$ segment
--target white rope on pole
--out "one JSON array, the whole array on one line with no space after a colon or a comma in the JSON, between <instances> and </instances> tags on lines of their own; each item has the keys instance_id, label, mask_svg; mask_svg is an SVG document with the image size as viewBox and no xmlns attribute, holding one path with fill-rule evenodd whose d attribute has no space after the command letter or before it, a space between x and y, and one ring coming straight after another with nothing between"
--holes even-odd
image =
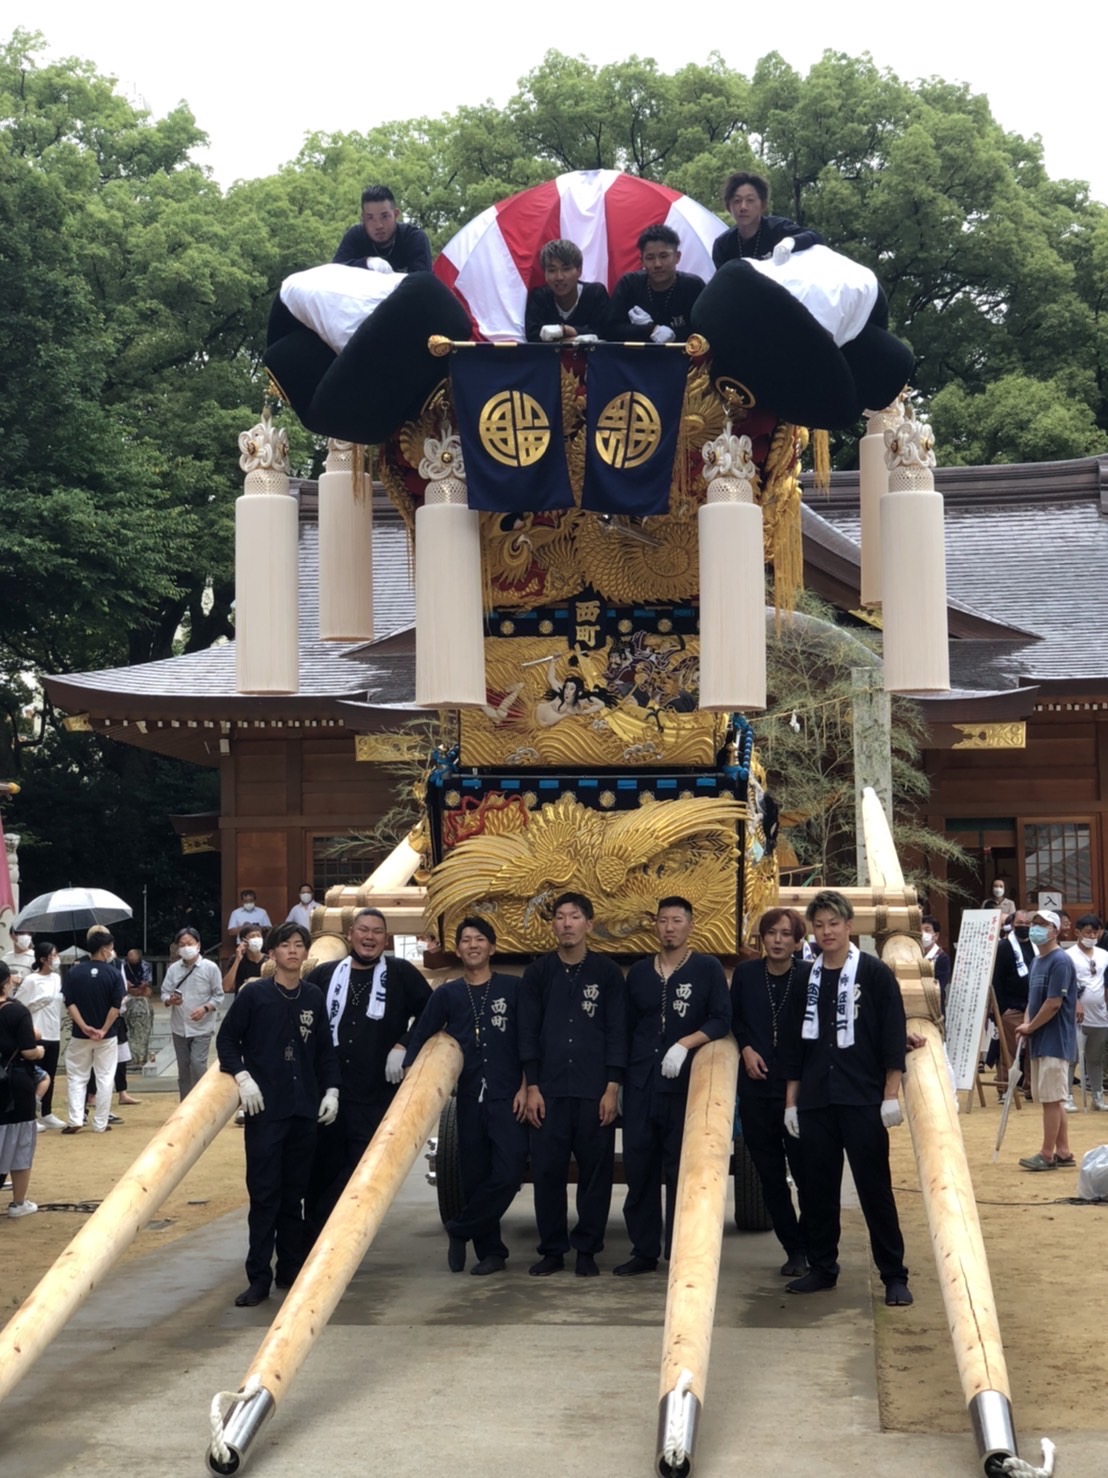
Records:
<instances>
[{"instance_id":1,"label":"white rope on pole","mask_svg":"<svg viewBox=\"0 0 1108 1478\"><path fill-rule=\"evenodd\" d=\"M226 1418L233 1406L248 1399L257 1393L260 1388L260 1380L256 1376L251 1378L240 1391L217 1392L212 1400L210 1410L211 1449L213 1455L220 1464L230 1463L231 1453L224 1439L224 1434Z\"/></svg>"},{"instance_id":2,"label":"white rope on pole","mask_svg":"<svg viewBox=\"0 0 1108 1478\"><path fill-rule=\"evenodd\" d=\"M674 1389L670 1394L669 1411L663 1449L663 1460L671 1470L676 1471L687 1461L688 1454L684 1445L685 1425L683 1408L681 1399L691 1388L694 1374L687 1368L681 1371Z\"/></svg>"},{"instance_id":3,"label":"white rope on pole","mask_svg":"<svg viewBox=\"0 0 1108 1478\"><path fill-rule=\"evenodd\" d=\"M1043 1464L1040 1468L1014 1455L1006 1458L1001 1466L1001 1471L1013 1478L1051 1478L1054 1466L1055 1446L1051 1440L1044 1437L1041 1441Z\"/></svg>"}]
</instances>

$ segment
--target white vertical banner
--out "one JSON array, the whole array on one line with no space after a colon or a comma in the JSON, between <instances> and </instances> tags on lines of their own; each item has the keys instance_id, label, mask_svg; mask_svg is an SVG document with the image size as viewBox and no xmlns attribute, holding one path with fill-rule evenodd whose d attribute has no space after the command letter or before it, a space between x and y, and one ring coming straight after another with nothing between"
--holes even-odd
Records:
<instances>
[{"instance_id":1,"label":"white vertical banner","mask_svg":"<svg viewBox=\"0 0 1108 1478\"><path fill-rule=\"evenodd\" d=\"M946 998L946 1049L953 1068L958 1092L974 1088L982 1032L989 1003L989 989L1004 916L999 909L966 910L962 915L953 971Z\"/></svg>"}]
</instances>

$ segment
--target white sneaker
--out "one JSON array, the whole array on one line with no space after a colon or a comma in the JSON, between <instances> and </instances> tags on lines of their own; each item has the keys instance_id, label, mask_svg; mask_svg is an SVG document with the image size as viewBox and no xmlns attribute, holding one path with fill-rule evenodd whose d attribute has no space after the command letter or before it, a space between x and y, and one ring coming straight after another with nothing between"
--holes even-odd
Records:
<instances>
[{"instance_id":1,"label":"white sneaker","mask_svg":"<svg viewBox=\"0 0 1108 1478\"><path fill-rule=\"evenodd\" d=\"M7 1215L11 1218L18 1218L30 1215L38 1212L38 1205L29 1199L25 1199L22 1203L11 1203L8 1208Z\"/></svg>"},{"instance_id":2,"label":"white sneaker","mask_svg":"<svg viewBox=\"0 0 1108 1478\"><path fill-rule=\"evenodd\" d=\"M1103 1092L1093 1093L1093 1107L1094 1111L1104 1111L1108 1110Z\"/></svg>"},{"instance_id":3,"label":"white sneaker","mask_svg":"<svg viewBox=\"0 0 1108 1478\"><path fill-rule=\"evenodd\" d=\"M1063 1102L1064 1111L1067 1113L1076 1113L1078 1110L1072 1095Z\"/></svg>"},{"instance_id":4,"label":"white sneaker","mask_svg":"<svg viewBox=\"0 0 1108 1478\"><path fill-rule=\"evenodd\" d=\"M40 1120L36 1122L36 1132L42 1132L46 1130L47 1126L43 1121Z\"/></svg>"},{"instance_id":5,"label":"white sneaker","mask_svg":"<svg viewBox=\"0 0 1108 1478\"><path fill-rule=\"evenodd\" d=\"M52 1113L45 1116L41 1121L41 1127L52 1129L63 1129L65 1126L65 1121Z\"/></svg>"}]
</instances>

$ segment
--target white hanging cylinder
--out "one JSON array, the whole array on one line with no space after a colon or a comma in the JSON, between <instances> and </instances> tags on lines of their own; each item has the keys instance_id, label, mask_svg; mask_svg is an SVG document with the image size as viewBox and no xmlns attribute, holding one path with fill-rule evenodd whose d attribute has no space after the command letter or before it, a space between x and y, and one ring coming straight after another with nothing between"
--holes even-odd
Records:
<instances>
[{"instance_id":1,"label":"white hanging cylinder","mask_svg":"<svg viewBox=\"0 0 1108 1478\"><path fill-rule=\"evenodd\" d=\"M880 502L889 487L889 471L886 461L885 430L899 422L903 415L903 406L898 402L880 411L866 411L867 429L859 445L860 545L860 601L862 606L875 607L882 604L880 509Z\"/></svg>"},{"instance_id":2,"label":"white hanging cylinder","mask_svg":"<svg viewBox=\"0 0 1108 1478\"><path fill-rule=\"evenodd\" d=\"M467 508L465 483L456 477L431 482L415 520L416 704L426 708L479 707L486 702L479 514Z\"/></svg>"},{"instance_id":3,"label":"white hanging cylinder","mask_svg":"<svg viewBox=\"0 0 1108 1478\"><path fill-rule=\"evenodd\" d=\"M235 512L235 547L236 623L235 655L237 692L255 694L296 694L299 685L298 502L289 492L286 433L271 426L267 409L260 424L240 436L240 466L247 472L243 495L237 500Z\"/></svg>"},{"instance_id":4,"label":"white hanging cylinder","mask_svg":"<svg viewBox=\"0 0 1108 1478\"><path fill-rule=\"evenodd\" d=\"M352 443L330 440L324 473L319 478L319 634L321 640L356 641L373 640L373 572L372 499L369 478L365 477L365 497L356 495L354 472L355 447Z\"/></svg>"},{"instance_id":5,"label":"white hanging cylinder","mask_svg":"<svg viewBox=\"0 0 1108 1478\"><path fill-rule=\"evenodd\" d=\"M881 500L881 533L884 684L887 692L942 692L950 689L943 500L934 487L931 430L926 424L907 419L886 434L890 488Z\"/></svg>"},{"instance_id":6,"label":"white hanging cylinder","mask_svg":"<svg viewBox=\"0 0 1108 1478\"><path fill-rule=\"evenodd\" d=\"M719 476L709 484L707 499L698 512L700 632L700 673L699 706L702 710L731 712L766 708L765 586L762 511L753 501L752 489L747 481Z\"/></svg>"}]
</instances>

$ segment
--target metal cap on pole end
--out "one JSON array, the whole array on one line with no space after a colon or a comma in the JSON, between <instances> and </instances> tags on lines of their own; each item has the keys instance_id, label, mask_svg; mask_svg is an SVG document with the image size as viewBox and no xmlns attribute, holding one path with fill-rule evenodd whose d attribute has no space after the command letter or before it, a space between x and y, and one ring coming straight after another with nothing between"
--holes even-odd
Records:
<instances>
[{"instance_id":1,"label":"metal cap on pole end","mask_svg":"<svg viewBox=\"0 0 1108 1478\"><path fill-rule=\"evenodd\" d=\"M659 1405L657 1448L657 1470L661 1478L685 1478L690 1473L701 1411L701 1403L691 1390L678 1388L664 1396Z\"/></svg>"},{"instance_id":2,"label":"metal cap on pole end","mask_svg":"<svg viewBox=\"0 0 1108 1478\"><path fill-rule=\"evenodd\" d=\"M247 1459L252 1442L275 1409L276 1401L272 1394L263 1387L237 1402L224 1423L221 1440L222 1452L217 1451L217 1443L214 1439L206 1454L206 1462L209 1472L223 1476L236 1474L241 1471Z\"/></svg>"},{"instance_id":3,"label":"metal cap on pole end","mask_svg":"<svg viewBox=\"0 0 1108 1478\"><path fill-rule=\"evenodd\" d=\"M989 1465L991 1459L1019 1455L1013 1423L1010 1399L1000 1391L986 1390L973 1397L969 1405L969 1413L976 1442L987 1474L996 1469L996 1464Z\"/></svg>"}]
</instances>

